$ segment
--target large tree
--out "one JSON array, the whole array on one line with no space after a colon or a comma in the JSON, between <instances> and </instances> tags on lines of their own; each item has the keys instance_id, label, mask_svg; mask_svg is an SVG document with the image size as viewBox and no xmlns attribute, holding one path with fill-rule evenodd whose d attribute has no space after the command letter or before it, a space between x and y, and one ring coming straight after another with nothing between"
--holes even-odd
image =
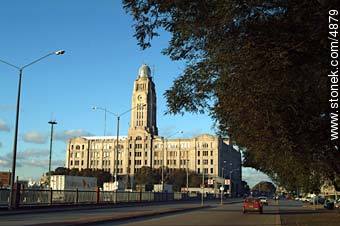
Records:
<instances>
[{"instance_id":1,"label":"large tree","mask_svg":"<svg viewBox=\"0 0 340 226\"><path fill-rule=\"evenodd\" d=\"M332 147L328 131L330 119L328 105L327 67L329 63L328 28L328 10L335 8L337 1L317 0L233 0L226 1L214 0L123 0L124 8L132 15L135 22L135 36L142 49L150 47L152 38L162 29L172 34L168 47L162 51L173 60L182 60L186 62L186 67L183 72L173 83L172 87L165 92L169 113L200 112L208 111L215 118L221 134L231 136L238 145L244 148L244 165L256 168L268 174L278 183L285 186L303 186L307 189L314 184L315 179L334 179L340 172L340 153Z\"/></svg>"}]
</instances>

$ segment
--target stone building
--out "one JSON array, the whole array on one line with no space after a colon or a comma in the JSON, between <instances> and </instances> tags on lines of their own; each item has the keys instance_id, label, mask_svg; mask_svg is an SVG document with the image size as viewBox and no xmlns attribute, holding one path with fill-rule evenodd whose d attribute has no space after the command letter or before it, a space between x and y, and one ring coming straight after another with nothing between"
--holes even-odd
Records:
<instances>
[{"instance_id":1,"label":"stone building","mask_svg":"<svg viewBox=\"0 0 340 226\"><path fill-rule=\"evenodd\" d=\"M78 137L70 139L67 146L66 163L66 167L70 168L87 169L85 168L102 169L114 173L117 166L118 175L128 175L133 176L141 167L146 166L157 168L166 167L171 169L178 168L188 169L190 171L194 171L200 174L204 171L207 179L212 178L228 178L232 175L233 187L235 192L240 188L241 182L241 154L230 145L228 140L220 137L207 134L203 134L195 137L183 139L174 139L163 137L158 135L158 131L156 117L156 98L155 85L152 80L150 68L146 65L142 65L139 70L137 78L134 83L132 98L130 125L127 136L119 136L118 157L116 161L116 147L117 141L115 136L88 136Z\"/></svg>"}]
</instances>

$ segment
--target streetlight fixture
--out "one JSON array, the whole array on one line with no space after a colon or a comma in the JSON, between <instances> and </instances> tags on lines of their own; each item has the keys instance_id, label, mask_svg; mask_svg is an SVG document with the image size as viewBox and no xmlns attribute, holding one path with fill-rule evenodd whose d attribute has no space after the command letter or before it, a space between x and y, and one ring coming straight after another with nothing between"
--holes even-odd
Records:
<instances>
[{"instance_id":1,"label":"streetlight fixture","mask_svg":"<svg viewBox=\"0 0 340 226\"><path fill-rule=\"evenodd\" d=\"M119 143L119 131L120 121L120 117L128 113L138 107L138 105L136 105L136 106L120 114L115 113L110 111L105 108L99 107L92 107L93 110L100 110L105 111L105 121L106 119L106 113L108 113L114 115L117 119L117 124L116 141L116 149L114 165L114 178L117 185L118 186L117 174L118 172L118 161ZM143 104L142 107L145 107L146 105L147 104ZM106 125L106 122L105 123Z\"/></svg>"},{"instance_id":2,"label":"streetlight fixture","mask_svg":"<svg viewBox=\"0 0 340 226\"><path fill-rule=\"evenodd\" d=\"M98 110L96 109L104 111L104 137L106 134L106 126L107 116L107 112L110 112L105 108L103 108L94 106L94 107L91 108L94 110Z\"/></svg>"},{"instance_id":3,"label":"streetlight fixture","mask_svg":"<svg viewBox=\"0 0 340 226\"><path fill-rule=\"evenodd\" d=\"M164 138L163 139L162 159L162 165L161 170L162 182L161 180L162 188L162 193L164 190L164 153L165 155L164 150L165 144L167 147L167 140L172 137L179 133L183 134L183 131L179 130L181 131L177 131L169 136L168 136ZM166 141L164 146L164 140Z\"/></svg>"},{"instance_id":4,"label":"streetlight fixture","mask_svg":"<svg viewBox=\"0 0 340 226\"><path fill-rule=\"evenodd\" d=\"M51 163L52 149L53 137L53 133L54 125L55 125L58 123L54 120L52 120L48 122L51 126L50 144L49 162L49 172L48 170L49 174L48 179L49 184L49 188L51 188Z\"/></svg>"},{"instance_id":5,"label":"streetlight fixture","mask_svg":"<svg viewBox=\"0 0 340 226\"><path fill-rule=\"evenodd\" d=\"M15 208L14 203L14 199L13 201L14 193L13 195L15 177L16 163L17 144L18 136L18 130L19 118L20 102L21 88L21 84L23 72L24 69L42 60L43 59L48 57L52 55L62 55L66 52L63 50L57 50L59 51L54 51L47 54L35 60L30 63L20 67L3 60L0 59L0 63L1 62L18 70L19 71L18 92L17 97L16 114L15 129L13 147L12 171L11 175L10 188L11 186L10 195L9 209L11 209Z\"/></svg>"},{"instance_id":6,"label":"streetlight fixture","mask_svg":"<svg viewBox=\"0 0 340 226\"><path fill-rule=\"evenodd\" d=\"M232 173L235 171L239 171L239 169L232 169L232 162L230 162L229 177L230 181L229 185L230 189L229 188L230 193L230 197L232 197L232 182L233 184L232 179Z\"/></svg>"}]
</instances>

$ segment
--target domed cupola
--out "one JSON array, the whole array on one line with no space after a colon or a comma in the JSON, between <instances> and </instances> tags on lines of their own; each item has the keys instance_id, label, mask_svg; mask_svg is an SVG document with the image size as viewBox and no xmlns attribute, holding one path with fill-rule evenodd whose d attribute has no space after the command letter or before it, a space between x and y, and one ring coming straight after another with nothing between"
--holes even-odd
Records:
<instances>
[{"instance_id":1,"label":"domed cupola","mask_svg":"<svg viewBox=\"0 0 340 226\"><path fill-rule=\"evenodd\" d=\"M138 74L138 78L150 78L151 76L151 71L148 65L144 64L142 64L142 65L139 69Z\"/></svg>"}]
</instances>

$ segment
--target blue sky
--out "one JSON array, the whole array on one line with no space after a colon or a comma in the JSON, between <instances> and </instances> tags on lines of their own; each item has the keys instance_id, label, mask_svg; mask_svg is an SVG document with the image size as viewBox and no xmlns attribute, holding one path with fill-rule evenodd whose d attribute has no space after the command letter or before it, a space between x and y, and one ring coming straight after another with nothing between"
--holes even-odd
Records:
<instances>
[{"instance_id":1,"label":"blue sky","mask_svg":"<svg viewBox=\"0 0 340 226\"><path fill-rule=\"evenodd\" d=\"M55 128L56 138L54 145L52 168L63 165L65 157L65 142L70 136L85 135L104 135L104 116L102 112L93 112L91 106L101 106L118 113L123 112L130 108L133 82L136 78L138 69L143 62L152 67L157 96L157 121L160 135L166 135L179 130L184 130L184 136L188 137L202 133L215 133L212 119L207 115L186 114L182 116L165 115L166 103L162 93L171 86L173 80L184 68L184 62L174 62L159 52L168 45L169 34L163 33L152 42L152 48L142 52L133 36L132 18L124 12L120 0L75 0L71 1L65 0L52 1L40 0L2 0L0 4L0 58L18 66L24 65L52 51L63 49L67 52L61 56L51 56L25 69L23 77L19 132L17 174L21 179L38 178L48 169L49 134L50 128L48 122L51 118L56 119L58 123ZM13 142L18 75L15 69L0 63L0 170L6 171L10 170ZM261 180L267 180L266 176L252 169L244 169L244 178L251 184ZM121 135L127 134L129 114L121 119ZM107 133L114 135L115 120L109 117L107 121Z\"/></svg>"}]
</instances>

